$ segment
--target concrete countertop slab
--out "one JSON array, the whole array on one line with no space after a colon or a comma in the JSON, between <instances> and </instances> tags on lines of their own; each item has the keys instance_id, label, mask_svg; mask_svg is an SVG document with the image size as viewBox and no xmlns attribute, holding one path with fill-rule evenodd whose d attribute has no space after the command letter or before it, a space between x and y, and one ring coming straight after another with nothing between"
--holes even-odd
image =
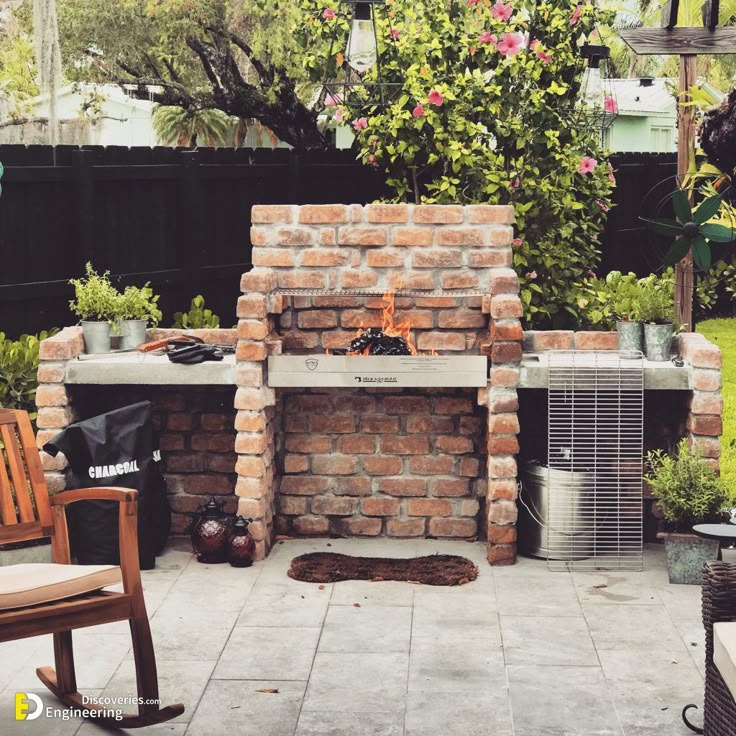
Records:
<instances>
[{"instance_id":1,"label":"concrete countertop slab","mask_svg":"<svg viewBox=\"0 0 736 736\"><path fill-rule=\"evenodd\" d=\"M208 361L199 364L189 365L171 363L166 355L158 355L135 353L124 353L78 358L67 363L65 383L70 384L115 385L235 385L235 355L226 355L222 361Z\"/></svg>"},{"instance_id":2,"label":"concrete countertop slab","mask_svg":"<svg viewBox=\"0 0 736 736\"><path fill-rule=\"evenodd\" d=\"M690 366L677 367L669 361L663 362L653 362L644 358L644 390L691 390ZM525 353L522 359L519 389L546 389L548 385L548 356L543 353Z\"/></svg>"}]
</instances>

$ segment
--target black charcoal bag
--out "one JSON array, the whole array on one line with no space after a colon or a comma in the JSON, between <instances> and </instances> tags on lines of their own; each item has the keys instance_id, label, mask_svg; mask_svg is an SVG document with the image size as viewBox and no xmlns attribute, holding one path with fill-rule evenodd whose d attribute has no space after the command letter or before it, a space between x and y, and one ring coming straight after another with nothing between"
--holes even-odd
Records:
<instances>
[{"instance_id":1,"label":"black charcoal bag","mask_svg":"<svg viewBox=\"0 0 736 736\"><path fill-rule=\"evenodd\" d=\"M163 549L170 529L171 517L164 478L161 471L158 439L153 429L151 401L142 401L71 425L43 447L51 456L63 451L68 460L71 472L68 487L75 489L102 487L130 488L138 491L138 540L140 565L143 570L155 567L155 558ZM113 501L89 500L67 505L67 516L72 553L80 564L119 564L118 503Z\"/></svg>"}]
</instances>

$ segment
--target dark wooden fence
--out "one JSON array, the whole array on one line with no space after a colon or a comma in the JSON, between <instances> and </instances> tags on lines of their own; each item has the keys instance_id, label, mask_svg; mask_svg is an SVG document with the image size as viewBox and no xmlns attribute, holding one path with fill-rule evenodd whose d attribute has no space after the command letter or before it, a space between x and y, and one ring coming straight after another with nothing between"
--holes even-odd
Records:
<instances>
[{"instance_id":1,"label":"dark wooden fence","mask_svg":"<svg viewBox=\"0 0 736 736\"><path fill-rule=\"evenodd\" d=\"M367 203L386 194L381 177L356 161L350 151L330 151L298 156L286 150L202 149L194 151L166 148L101 148L0 146L0 160L5 166L0 212L0 330L11 336L75 322L67 307L72 294L68 278L81 274L88 259L100 270L110 270L122 284L150 281L160 296L165 324L171 324L174 311L187 310L191 297L200 292L225 326L234 324L240 274L250 266L249 211L255 203ZM645 194L659 181L674 173L674 156L626 155L614 159L620 181L616 195L619 206L612 211L604 243L604 268L650 272L646 257L647 236L637 222Z\"/></svg>"}]
</instances>

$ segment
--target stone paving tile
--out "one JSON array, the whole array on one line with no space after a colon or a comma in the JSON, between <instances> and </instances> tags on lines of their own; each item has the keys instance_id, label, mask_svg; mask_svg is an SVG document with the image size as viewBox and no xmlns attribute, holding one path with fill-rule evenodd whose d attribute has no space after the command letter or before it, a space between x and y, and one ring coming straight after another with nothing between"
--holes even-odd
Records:
<instances>
[{"instance_id":1,"label":"stone paving tile","mask_svg":"<svg viewBox=\"0 0 736 736\"><path fill-rule=\"evenodd\" d=\"M171 722L189 722L204 691L213 673L215 661L167 661L157 657L157 670L159 686L159 695L162 706L180 703L185 704L185 712ZM123 697L137 694L134 662L131 656L123 662L102 693L103 697ZM121 706L126 713L136 711L136 706Z\"/></svg>"},{"instance_id":2,"label":"stone paving tile","mask_svg":"<svg viewBox=\"0 0 736 736\"><path fill-rule=\"evenodd\" d=\"M299 718L295 736L404 736L404 715L401 711L388 713L379 712L303 711Z\"/></svg>"},{"instance_id":3,"label":"stone paving tile","mask_svg":"<svg viewBox=\"0 0 736 736\"><path fill-rule=\"evenodd\" d=\"M681 720L681 712L684 705L691 703L702 705L703 691L702 678L691 658L687 654L679 659L665 652L626 650L605 650L599 652L602 669L608 683L618 715L627 736L679 736L691 733ZM697 720L698 716L693 714L692 719Z\"/></svg>"},{"instance_id":4,"label":"stone paving tile","mask_svg":"<svg viewBox=\"0 0 736 736\"><path fill-rule=\"evenodd\" d=\"M506 663L516 665L531 664L546 665L598 666L598 658L584 618L567 617L500 616L504 655Z\"/></svg>"},{"instance_id":5,"label":"stone paving tile","mask_svg":"<svg viewBox=\"0 0 736 736\"><path fill-rule=\"evenodd\" d=\"M371 582L367 581L342 581L335 584L330 601L330 605L340 605L351 606L358 602L361 606L374 605L404 606L412 607L414 602L414 590L416 586L408 585L404 582L384 581Z\"/></svg>"},{"instance_id":6,"label":"stone paving tile","mask_svg":"<svg viewBox=\"0 0 736 736\"><path fill-rule=\"evenodd\" d=\"M337 606L331 605L328 610L319 644L319 652L408 652L411 638L412 612L409 607L389 606Z\"/></svg>"},{"instance_id":7,"label":"stone paving tile","mask_svg":"<svg viewBox=\"0 0 736 736\"><path fill-rule=\"evenodd\" d=\"M563 572L559 573L536 568L532 574L533 581L523 577L516 579L506 574L500 577L494 573L496 588L498 612L504 615L519 616L529 615L536 616L550 615L555 616L582 616L577 592L569 573Z\"/></svg>"},{"instance_id":8,"label":"stone paving tile","mask_svg":"<svg viewBox=\"0 0 736 736\"><path fill-rule=\"evenodd\" d=\"M206 689L186 732L187 736L232 736L236 735L251 736L287 736L295 731L306 682L220 680L211 680ZM278 693L256 692L260 689L278 689Z\"/></svg>"},{"instance_id":9,"label":"stone paving tile","mask_svg":"<svg viewBox=\"0 0 736 736\"><path fill-rule=\"evenodd\" d=\"M510 665L508 671L511 704L516 736L621 736L622 731L602 671L596 667L562 667L556 666Z\"/></svg>"},{"instance_id":10,"label":"stone paving tile","mask_svg":"<svg viewBox=\"0 0 736 736\"><path fill-rule=\"evenodd\" d=\"M89 722L83 724L76 733L75 736L112 736L135 736L138 734L148 736L185 736L189 724L184 722L170 722L146 727L143 729L118 729L111 731L110 729L101 727Z\"/></svg>"},{"instance_id":11,"label":"stone paving tile","mask_svg":"<svg viewBox=\"0 0 736 736\"><path fill-rule=\"evenodd\" d=\"M295 591L287 586L260 584L254 587L237 621L238 626L315 627L321 627L327 611L331 590L327 589L320 591L316 585L305 591Z\"/></svg>"},{"instance_id":12,"label":"stone paving tile","mask_svg":"<svg viewBox=\"0 0 736 736\"><path fill-rule=\"evenodd\" d=\"M407 701L405 728L405 736L513 736L513 727L507 687L499 687L495 692L486 692L481 696L477 693L450 692L446 693L410 692Z\"/></svg>"},{"instance_id":13,"label":"stone paving tile","mask_svg":"<svg viewBox=\"0 0 736 736\"><path fill-rule=\"evenodd\" d=\"M406 695L409 657L408 653L337 653L317 652L303 705L303 711L344 711L347 707L356 712L373 712L380 703L380 710L388 712L404 711Z\"/></svg>"},{"instance_id":14,"label":"stone paving tile","mask_svg":"<svg viewBox=\"0 0 736 736\"><path fill-rule=\"evenodd\" d=\"M503 652L499 643L468 640L459 644L455 642L448 644L442 641L429 638L412 638L409 666L409 679L408 688L410 693L422 691L443 693L458 692L474 692L487 694L495 692L506 687Z\"/></svg>"},{"instance_id":15,"label":"stone paving tile","mask_svg":"<svg viewBox=\"0 0 736 736\"><path fill-rule=\"evenodd\" d=\"M215 669L213 677L217 679L262 680L308 680L320 635L320 628L254 627L235 627L222 653Z\"/></svg>"},{"instance_id":16,"label":"stone paving tile","mask_svg":"<svg viewBox=\"0 0 736 736\"><path fill-rule=\"evenodd\" d=\"M496 609L496 598L492 595L452 593L448 590L422 588L415 591L415 600L412 627L412 637L441 639L445 643L468 641L488 641L500 644L500 631Z\"/></svg>"},{"instance_id":17,"label":"stone paving tile","mask_svg":"<svg viewBox=\"0 0 736 736\"><path fill-rule=\"evenodd\" d=\"M662 603L657 589L652 586L650 580L638 572L618 571L597 571L595 572L572 572L571 576L581 602L589 604L646 605L654 605Z\"/></svg>"},{"instance_id":18,"label":"stone paving tile","mask_svg":"<svg viewBox=\"0 0 736 736\"><path fill-rule=\"evenodd\" d=\"M687 652L685 645L667 612L663 606L647 605L634 606L585 604L583 610L595 645L598 650L615 649L654 651L665 650L679 656L685 656Z\"/></svg>"}]
</instances>

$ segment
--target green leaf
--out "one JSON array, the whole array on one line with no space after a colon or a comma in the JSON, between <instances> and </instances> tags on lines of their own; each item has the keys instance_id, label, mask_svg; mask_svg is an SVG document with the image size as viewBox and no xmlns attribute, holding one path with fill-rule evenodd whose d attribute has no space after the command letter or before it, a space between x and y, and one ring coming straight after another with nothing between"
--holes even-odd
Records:
<instances>
[{"instance_id":1,"label":"green leaf","mask_svg":"<svg viewBox=\"0 0 736 736\"><path fill-rule=\"evenodd\" d=\"M719 243L729 243L736 240L736 232L730 228L722 225L714 224L704 224L699 229L699 233L706 238L711 241Z\"/></svg>"},{"instance_id":2,"label":"green leaf","mask_svg":"<svg viewBox=\"0 0 736 736\"><path fill-rule=\"evenodd\" d=\"M681 189L677 189L673 196L673 206L678 220L682 224L693 221L693 215L691 206L686 193Z\"/></svg>"},{"instance_id":3,"label":"green leaf","mask_svg":"<svg viewBox=\"0 0 736 736\"><path fill-rule=\"evenodd\" d=\"M699 268L703 271L709 271L711 264L711 249L704 237L699 236L692 242L693 259L698 268Z\"/></svg>"},{"instance_id":4,"label":"green leaf","mask_svg":"<svg viewBox=\"0 0 736 736\"><path fill-rule=\"evenodd\" d=\"M705 223L713 217L719 211L722 201L721 195L716 195L706 199L699 205L694 214L694 221L699 224Z\"/></svg>"},{"instance_id":5,"label":"green leaf","mask_svg":"<svg viewBox=\"0 0 736 736\"><path fill-rule=\"evenodd\" d=\"M640 218L646 223L650 229L662 235L673 237L681 235L683 231L682 226L674 220L665 219L653 220L644 218Z\"/></svg>"},{"instance_id":6,"label":"green leaf","mask_svg":"<svg viewBox=\"0 0 736 736\"><path fill-rule=\"evenodd\" d=\"M691 242L683 236L678 238L663 259L663 264L667 266L673 265L681 260L690 251Z\"/></svg>"}]
</instances>

